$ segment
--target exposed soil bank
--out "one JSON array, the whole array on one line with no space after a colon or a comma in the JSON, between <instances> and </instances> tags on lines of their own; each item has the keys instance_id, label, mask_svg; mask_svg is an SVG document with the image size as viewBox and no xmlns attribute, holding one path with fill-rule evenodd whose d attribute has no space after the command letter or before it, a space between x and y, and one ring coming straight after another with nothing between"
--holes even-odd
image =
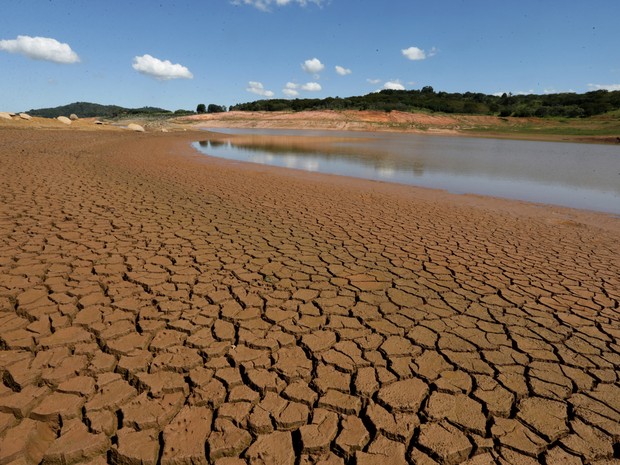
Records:
<instances>
[{"instance_id":1,"label":"exposed soil bank","mask_svg":"<svg viewBox=\"0 0 620 465\"><path fill-rule=\"evenodd\" d=\"M620 121L607 118L574 119L561 122L553 119L531 118L503 118L492 116L460 115L441 115L421 113L365 111L303 111L294 113L288 112L231 112L190 116L179 120L192 123L197 127L212 127L294 129L304 129L409 132L429 134L454 135L532 140L562 141L592 143L620 144Z\"/></svg>"}]
</instances>

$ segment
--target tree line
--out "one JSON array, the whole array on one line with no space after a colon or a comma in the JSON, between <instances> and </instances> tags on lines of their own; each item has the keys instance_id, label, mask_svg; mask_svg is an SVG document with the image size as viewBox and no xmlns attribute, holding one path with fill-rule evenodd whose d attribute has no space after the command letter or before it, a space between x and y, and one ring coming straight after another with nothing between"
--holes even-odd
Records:
<instances>
[{"instance_id":1,"label":"tree line","mask_svg":"<svg viewBox=\"0 0 620 465\"><path fill-rule=\"evenodd\" d=\"M229 111L293 111L316 110L356 110L403 111L408 112L424 110L433 112L527 117L528 116L585 117L597 115L620 109L620 91L597 90L581 94L571 93L515 95L508 93L497 95L470 92L460 93L436 92L430 85L418 90L384 90L365 95L342 98L338 97L330 97L322 99L276 99L260 100L231 106Z\"/></svg>"},{"instance_id":2,"label":"tree line","mask_svg":"<svg viewBox=\"0 0 620 465\"><path fill-rule=\"evenodd\" d=\"M26 112L32 116L52 118L74 114L82 118L92 117L107 118L118 118L135 116L140 117L181 116L194 114L194 112L189 110L180 109L172 111L156 107L127 108L115 105L104 105L87 102L75 102L67 105L49 108L32 109Z\"/></svg>"}]
</instances>

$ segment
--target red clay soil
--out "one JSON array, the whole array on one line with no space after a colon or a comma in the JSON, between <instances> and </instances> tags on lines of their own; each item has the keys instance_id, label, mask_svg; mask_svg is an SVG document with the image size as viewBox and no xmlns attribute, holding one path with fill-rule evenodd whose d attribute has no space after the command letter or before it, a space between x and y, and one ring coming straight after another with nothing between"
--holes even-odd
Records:
<instances>
[{"instance_id":1,"label":"red clay soil","mask_svg":"<svg viewBox=\"0 0 620 465\"><path fill-rule=\"evenodd\" d=\"M620 449L620 220L608 215L408 187L224 161L199 155L189 145L198 135L59 129L34 130L3 126L0 135L0 464L249 464L562 463L616 463Z\"/></svg>"}]
</instances>

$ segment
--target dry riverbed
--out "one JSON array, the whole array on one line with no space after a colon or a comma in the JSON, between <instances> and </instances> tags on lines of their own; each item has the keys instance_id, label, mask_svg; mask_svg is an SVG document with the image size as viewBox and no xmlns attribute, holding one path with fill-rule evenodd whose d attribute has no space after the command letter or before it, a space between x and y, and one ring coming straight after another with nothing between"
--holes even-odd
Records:
<instances>
[{"instance_id":1,"label":"dry riverbed","mask_svg":"<svg viewBox=\"0 0 620 465\"><path fill-rule=\"evenodd\" d=\"M203 137L195 133L137 133L115 130L45 128L41 131L5 124L0 135L0 464L269 464L541 463L612 463L620 457L620 220L608 215L324 175L224 161L196 154L188 144Z\"/></svg>"}]
</instances>

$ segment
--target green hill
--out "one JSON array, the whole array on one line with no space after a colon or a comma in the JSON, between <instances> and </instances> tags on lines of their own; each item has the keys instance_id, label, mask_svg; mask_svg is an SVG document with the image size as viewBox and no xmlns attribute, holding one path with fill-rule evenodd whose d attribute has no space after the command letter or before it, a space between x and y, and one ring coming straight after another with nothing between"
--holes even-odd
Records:
<instances>
[{"instance_id":1,"label":"green hill","mask_svg":"<svg viewBox=\"0 0 620 465\"><path fill-rule=\"evenodd\" d=\"M171 111L154 107L145 107L134 109L113 105L103 105L86 102L77 102L66 105L50 108L32 109L26 112L32 116L36 116L50 118L55 118L59 116L67 116L74 114L82 118L90 117L111 118L130 115L138 115L173 114Z\"/></svg>"}]
</instances>

